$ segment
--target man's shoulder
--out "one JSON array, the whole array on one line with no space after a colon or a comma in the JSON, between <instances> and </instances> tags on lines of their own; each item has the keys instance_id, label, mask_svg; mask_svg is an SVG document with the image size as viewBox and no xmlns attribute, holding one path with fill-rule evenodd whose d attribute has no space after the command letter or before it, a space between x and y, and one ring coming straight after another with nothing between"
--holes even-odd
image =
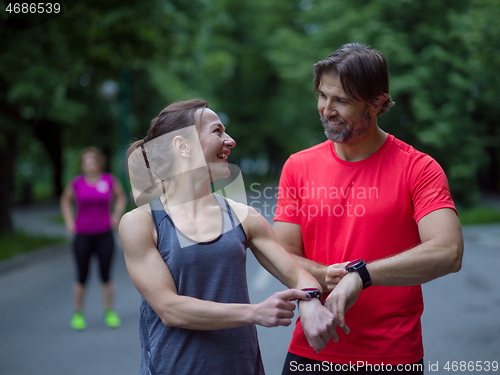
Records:
<instances>
[{"instance_id":1,"label":"man's shoulder","mask_svg":"<svg viewBox=\"0 0 500 375\"><path fill-rule=\"evenodd\" d=\"M292 154L289 158L291 160L301 160L306 161L312 158L317 158L319 154L331 153L331 141L327 140L326 141L308 148L302 150Z\"/></svg>"},{"instance_id":2,"label":"man's shoulder","mask_svg":"<svg viewBox=\"0 0 500 375\"><path fill-rule=\"evenodd\" d=\"M416 176L420 175L422 171L443 171L441 166L437 160L436 160L430 155L424 152L418 150L409 144L392 136L391 149L385 160L389 159L394 167L403 169Z\"/></svg>"},{"instance_id":3,"label":"man's shoulder","mask_svg":"<svg viewBox=\"0 0 500 375\"><path fill-rule=\"evenodd\" d=\"M433 159L430 155L416 149L416 148L409 144L391 135L391 140L390 144L393 151L405 156L408 158L415 159L428 158Z\"/></svg>"}]
</instances>

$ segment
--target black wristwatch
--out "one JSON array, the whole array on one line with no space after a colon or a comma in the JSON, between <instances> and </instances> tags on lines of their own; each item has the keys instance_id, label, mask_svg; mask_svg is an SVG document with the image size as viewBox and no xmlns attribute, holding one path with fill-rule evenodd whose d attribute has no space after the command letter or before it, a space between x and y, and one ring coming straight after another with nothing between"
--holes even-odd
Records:
<instances>
[{"instance_id":1,"label":"black wristwatch","mask_svg":"<svg viewBox=\"0 0 500 375\"><path fill-rule=\"evenodd\" d=\"M358 272L358 273L361 278L363 285L363 289L365 289L372 285L372 283L370 275L366 267L366 262L362 259L358 259L351 262L345 266L345 269L349 272Z\"/></svg>"},{"instance_id":2,"label":"black wristwatch","mask_svg":"<svg viewBox=\"0 0 500 375\"><path fill-rule=\"evenodd\" d=\"M319 289L315 288L304 288L300 290L303 291L307 293L310 297L311 298L317 298L321 299L322 295L322 294Z\"/></svg>"}]
</instances>

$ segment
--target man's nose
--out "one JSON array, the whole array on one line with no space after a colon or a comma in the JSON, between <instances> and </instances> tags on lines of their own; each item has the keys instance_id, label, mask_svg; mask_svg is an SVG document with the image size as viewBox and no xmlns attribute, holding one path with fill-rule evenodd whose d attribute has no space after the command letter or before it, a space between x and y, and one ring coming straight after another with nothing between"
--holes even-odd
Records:
<instances>
[{"instance_id":1,"label":"man's nose","mask_svg":"<svg viewBox=\"0 0 500 375\"><path fill-rule=\"evenodd\" d=\"M338 113L333 103L329 101L329 102L326 103L322 110L322 114L325 118L329 118L329 117L338 115Z\"/></svg>"}]
</instances>

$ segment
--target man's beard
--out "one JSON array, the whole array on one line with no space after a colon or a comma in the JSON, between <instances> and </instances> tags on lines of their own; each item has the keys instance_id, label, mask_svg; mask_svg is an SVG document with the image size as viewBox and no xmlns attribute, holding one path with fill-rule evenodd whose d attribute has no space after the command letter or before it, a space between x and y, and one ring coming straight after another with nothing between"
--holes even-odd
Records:
<instances>
[{"instance_id":1,"label":"man's beard","mask_svg":"<svg viewBox=\"0 0 500 375\"><path fill-rule=\"evenodd\" d=\"M333 142L344 144L352 144L361 140L367 136L371 123L371 117L367 106L358 120L351 124L347 124L344 119L338 116L328 118L328 119L321 115L319 116L324 129L326 137ZM328 124L329 120L332 122L343 122L343 127L338 130L331 129Z\"/></svg>"}]
</instances>

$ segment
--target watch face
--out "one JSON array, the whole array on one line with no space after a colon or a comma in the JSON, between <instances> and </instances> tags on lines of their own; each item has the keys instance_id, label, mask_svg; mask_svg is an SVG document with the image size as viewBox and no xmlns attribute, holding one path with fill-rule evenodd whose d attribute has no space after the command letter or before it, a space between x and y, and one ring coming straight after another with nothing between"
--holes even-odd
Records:
<instances>
[{"instance_id":1,"label":"watch face","mask_svg":"<svg viewBox=\"0 0 500 375\"><path fill-rule=\"evenodd\" d=\"M345 269L350 272L353 272L357 270L365 265L366 265L365 261L361 259L356 259L358 260L355 260L346 265Z\"/></svg>"}]
</instances>

